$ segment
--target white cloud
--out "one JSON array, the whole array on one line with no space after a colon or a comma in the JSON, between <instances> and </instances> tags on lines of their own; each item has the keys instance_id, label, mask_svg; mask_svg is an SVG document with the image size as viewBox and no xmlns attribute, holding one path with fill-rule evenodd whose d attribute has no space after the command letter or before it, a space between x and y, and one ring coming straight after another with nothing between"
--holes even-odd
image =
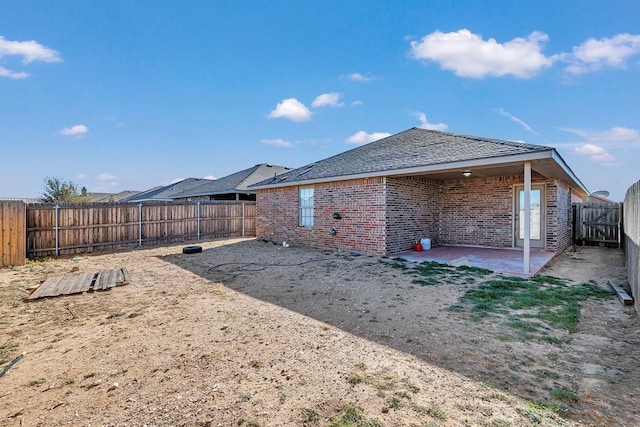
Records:
<instances>
[{"instance_id":1,"label":"white cloud","mask_svg":"<svg viewBox=\"0 0 640 427\"><path fill-rule=\"evenodd\" d=\"M217 178L216 176L212 175L206 175L208 176L204 176L203 179L214 180L218 179Z\"/></svg>"},{"instance_id":2,"label":"white cloud","mask_svg":"<svg viewBox=\"0 0 640 427\"><path fill-rule=\"evenodd\" d=\"M530 78L543 68L551 66L558 57L548 57L541 53L543 42L548 41L548 36L541 32L533 32L526 38L519 37L504 43L499 43L493 38L486 40L466 29L462 29L456 32L444 33L436 31L423 37L420 41L411 41L411 56L417 59L430 60L439 63L442 69L452 70L456 75L462 77L483 78L489 76L502 76L511 75L521 78Z\"/></svg>"},{"instance_id":3,"label":"white cloud","mask_svg":"<svg viewBox=\"0 0 640 427\"><path fill-rule=\"evenodd\" d=\"M369 143L387 137L391 135L390 133L380 132L376 132L369 134L364 131L359 131L348 138L345 142L351 144L356 144L360 145Z\"/></svg>"},{"instance_id":4,"label":"white cloud","mask_svg":"<svg viewBox=\"0 0 640 427\"><path fill-rule=\"evenodd\" d=\"M164 186L177 183L184 180L186 178L182 177L176 177L178 178L174 178L162 181L161 185Z\"/></svg>"},{"instance_id":5,"label":"white cloud","mask_svg":"<svg viewBox=\"0 0 640 427\"><path fill-rule=\"evenodd\" d=\"M342 94L340 93L334 92L325 93L320 95L313 100L312 106L316 108L326 106L339 107L345 105L341 102Z\"/></svg>"},{"instance_id":6,"label":"white cloud","mask_svg":"<svg viewBox=\"0 0 640 427\"><path fill-rule=\"evenodd\" d=\"M578 154L583 155L590 156L591 160L595 161L599 163L611 163L616 159L602 147L594 144L585 144L577 147L573 150Z\"/></svg>"},{"instance_id":7,"label":"white cloud","mask_svg":"<svg viewBox=\"0 0 640 427\"><path fill-rule=\"evenodd\" d=\"M346 78L351 81L360 82L370 82L376 79L373 75L369 74L368 75L364 75L360 73L354 73L347 75Z\"/></svg>"},{"instance_id":8,"label":"white cloud","mask_svg":"<svg viewBox=\"0 0 640 427\"><path fill-rule=\"evenodd\" d=\"M278 147L289 148L294 147L294 144L292 142L281 139L262 139L261 142L265 144L274 146Z\"/></svg>"},{"instance_id":9,"label":"white cloud","mask_svg":"<svg viewBox=\"0 0 640 427\"><path fill-rule=\"evenodd\" d=\"M498 111L500 114L506 117L510 120L518 124L526 130L532 133L537 134L537 132L530 127L527 123L520 119L514 116L510 113L506 111L502 108L499 108Z\"/></svg>"},{"instance_id":10,"label":"white cloud","mask_svg":"<svg viewBox=\"0 0 640 427\"><path fill-rule=\"evenodd\" d=\"M359 100L356 100L350 103L352 104L350 105L354 106L358 106L363 105L363 101Z\"/></svg>"},{"instance_id":11,"label":"white cloud","mask_svg":"<svg viewBox=\"0 0 640 427\"><path fill-rule=\"evenodd\" d=\"M268 114L268 118L286 118L295 122L301 122L310 120L312 113L307 107L295 98L288 98L277 104L276 108Z\"/></svg>"},{"instance_id":12,"label":"white cloud","mask_svg":"<svg viewBox=\"0 0 640 427\"><path fill-rule=\"evenodd\" d=\"M617 142L628 141L637 141L640 135L639 131L634 129L622 127L614 127L609 130L597 133L590 135L590 140L609 142L613 141Z\"/></svg>"},{"instance_id":13,"label":"white cloud","mask_svg":"<svg viewBox=\"0 0 640 427\"><path fill-rule=\"evenodd\" d=\"M1 66L0 67L0 77L5 77L13 79L21 79L25 78L29 76L29 74L25 72L14 72L5 68Z\"/></svg>"},{"instance_id":14,"label":"white cloud","mask_svg":"<svg viewBox=\"0 0 640 427\"><path fill-rule=\"evenodd\" d=\"M97 177L98 180L103 181L109 181L114 179L116 177L113 175L105 172L100 174Z\"/></svg>"},{"instance_id":15,"label":"white cloud","mask_svg":"<svg viewBox=\"0 0 640 427\"><path fill-rule=\"evenodd\" d=\"M583 129L569 128L559 128L559 129L569 133L575 134L591 142L612 145L617 145L626 146L630 143L640 143L640 133L638 130L624 127L613 127L611 129L599 132L591 132Z\"/></svg>"},{"instance_id":16,"label":"white cloud","mask_svg":"<svg viewBox=\"0 0 640 427\"><path fill-rule=\"evenodd\" d=\"M60 54L56 51L48 48L33 40L20 42L7 40L2 36L0 36L0 58L4 56L13 55L21 56L25 64L35 61L52 62L61 62Z\"/></svg>"},{"instance_id":17,"label":"white cloud","mask_svg":"<svg viewBox=\"0 0 640 427\"><path fill-rule=\"evenodd\" d=\"M34 61L51 62L61 62L61 57L57 51L48 48L35 41L15 41L7 40L2 36L0 36L0 60L6 56L17 56L22 57L23 64L27 64ZM5 77L13 79L20 79L28 77L29 74L22 72L15 72L0 66L0 77Z\"/></svg>"},{"instance_id":18,"label":"white cloud","mask_svg":"<svg viewBox=\"0 0 640 427\"><path fill-rule=\"evenodd\" d=\"M449 127L444 123L429 123L426 117L426 114L422 112L414 112L413 115L418 118L421 123L419 127L423 129L433 130L440 131L446 131Z\"/></svg>"},{"instance_id":19,"label":"white cloud","mask_svg":"<svg viewBox=\"0 0 640 427\"><path fill-rule=\"evenodd\" d=\"M640 53L640 35L634 35L626 33L622 33L610 38L594 39L590 39L578 46L574 47L572 53L567 59L572 63L565 70L571 74L582 74L599 70L606 67L621 68L625 67L628 58Z\"/></svg>"},{"instance_id":20,"label":"white cloud","mask_svg":"<svg viewBox=\"0 0 640 427\"><path fill-rule=\"evenodd\" d=\"M87 126L81 124L80 125L76 125L66 128L64 128L58 133L65 136L80 136L86 134L89 130Z\"/></svg>"},{"instance_id":21,"label":"white cloud","mask_svg":"<svg viewBox=\"0 0 640 427\"><path fill-rule=\"evenodd\" d=\"M85 180L87 177L87 175L83 173L79 173L77 176L78 179L81 180Z\"/></svg>"}]
</instances>

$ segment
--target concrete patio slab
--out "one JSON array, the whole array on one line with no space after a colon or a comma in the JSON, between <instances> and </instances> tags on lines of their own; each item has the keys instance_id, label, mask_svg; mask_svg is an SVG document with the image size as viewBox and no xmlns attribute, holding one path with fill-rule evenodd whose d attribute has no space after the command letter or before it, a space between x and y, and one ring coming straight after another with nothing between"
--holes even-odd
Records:
<instances>
[{"instance_id":1,"label":"concrete patio slab","mask_svg":"<svg viewBox=\"0 0 640 427\"><path fill-rule=\"evenodd\" d=\"M530 274L523 273L523 250L518 248L495 249L491 248L456 246L436 246L427 251L406 251L390 255L394 258L398 257L408 261L418 263L426 261L433 261L457 266L464 265L488 269L503 274L530 277L535 275L556 256L555 252L532 250L530 254Z\"/></svg>"}]
</instances>

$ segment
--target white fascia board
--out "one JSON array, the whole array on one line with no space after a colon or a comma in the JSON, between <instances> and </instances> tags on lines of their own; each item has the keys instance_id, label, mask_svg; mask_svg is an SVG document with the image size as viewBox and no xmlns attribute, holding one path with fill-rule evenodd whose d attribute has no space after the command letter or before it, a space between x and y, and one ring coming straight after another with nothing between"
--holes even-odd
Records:
<instances>
[{"instance_id":1,"label":"white fascia board","mask_svg":"<svg viewBox=\"0 0 640 427\"><path fill-rule=\"evenodd\" d=\"M590 194L586 187L577 176L576 176L572 170L566 163L557 151L554 148L553 153L553 158L556 162L570 178L574 181L576 185L588 195Z\"/></svg>"},{"instance_id":2,"label":"white fascia board","mask_svg":"<svg viewBox=\"0 0 640 427\"><path fill-rule=\"evenodd\" d=\"M553 158L553 149L543 151L517 155L488 158L476 159L464 161L430 165L416 167L355 174L335 176L306 180L300 180L287 183L279 183L262 185L253 187L255 189L265 189L294 186L307 185L337 181L378 177L383 176L396 176L415 175L425 173L442 172L451 170L490 166L498 166L502 164L506 164Z\"/></svg>"}]
</instances>

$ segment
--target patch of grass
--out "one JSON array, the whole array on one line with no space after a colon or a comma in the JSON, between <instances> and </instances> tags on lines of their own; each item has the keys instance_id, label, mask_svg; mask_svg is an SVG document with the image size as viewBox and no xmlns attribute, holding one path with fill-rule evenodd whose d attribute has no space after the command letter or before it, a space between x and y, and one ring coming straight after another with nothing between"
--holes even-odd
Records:
<instances>
[{"instance_id":1,"label":"patch of grass","mask_svg":"<svg viewBox=\"0 0 640 427\"><path fill-rule=\"evenodd\" d=\"M500 314L511 313L506 325L518 331L518 338L525 339L538 339L551 343L561 343L560 339L539 330L545 325L538 321L544 322L554 328L566 330L571 333L576 331L580 310L580 302L590 298L611 298L611 292L603 289L593 283L586 283L571 286L562 280L551 276L537 276L530 278L508 277L500 277L483 282L474 289L467 290L458 303L449 307L449 311L460 311L465 307L470 307L475 319L481 319L492 314Z\"/></svg>"},{"instance_id":2,"label":"patch of grass","mask_svg":"<svg viewBox=\"0 0 640 427\"><path fill-rule=\"evenodd\" d=\"M382 425L378 420L372 419L367 420L363 415L357 408L350 406L345 406L339 416L338 414L338 420L332 422L328 427L382 427Z\"/></svg>"},{"instance_id":3,"label":"patch of grass","mask_svg":"<svg viewBox=\"0 0 640 427\"><path fill-rule=\"evenodd\" d=\"M251 360L249 363L250 366L254 368L261 368L263 365L261 361L257 360Z\"/></svg>"},{"instance_id":4,"label":"patch of grass","mask_svg":"<svg viewBox=\"0 0 640 427\"><path fill-rule=\"evenodd\" d=\"M12 341L8 341L1 345L0 346L0 365L4 364L12 360L11 354L17 350L19 346L19 343Z\"/></svg>"},{"instance_id":5,"label":"patch of grass","mask_svg":"<svg viewBox=\"0 0 640 427\"><path fill-rule=\"evenodd\" d=\"M401 405L401 401L398 397L394 396L395 397L392 397L387 406L391 409L398 409Z\"/></svg>"},{"instance_id":6,"label":"patch of grass","mask_svg":"<svg viewBox=\"0 0 640 427\"><path fill-rule=\"evenodd\" d=\"M125 316L126 313L123 311L116 311L118 312L113 312L108 315L107 319L115 318Z\"/></svg>"},{"instance_id":7,"label":"patch of grass","mask_svg":"<svg viewBox=\"0 0 640 427\"><path fill-rule=\"evenodd\" d=\"M33 387L42 385L43 384L47 381L46 380L45 378L38 378L38 379L30 381L28 385L29 386Z\"/></svg>"},{"instance_id":8,"label":"patch of grass","mask_svg":"<svg viewBox=\"0 0 640 427\"><path fill-rule=\"evenodd\" d=\"M355 385L362 383L364 381L363 377L358 374L354 373L349 376L347 380L350 384Z\"/></svg>"},{"instance_id":9,"label":"patch of grass","mask_svg":"<svg viewBox=\"0 0 640 427\"><path fill-rule=\"evenodd\" d=\"M425 412L428 415L434 418L444 420L447 418L445 412L439 408L435 406L426 409Z\"/></svg>"},{"instance_id":10,"label":"patch of grass","mask_svg":"<svg viewBox=\"0 0 640 427\"><path fill-rule=\"evenodd\" d=\"M142 315L142 313L137 312L133 312L131 313L126 317L130 318L134 318Z\"/></svg>"},{"instance_id":11,"label":"patch of grass","mask_svg":"<svg viewBox=\"0 0 640 427\"><path fill-rule=\"evenodd\" d=\"M306 408L302 410L302 423L303 427L314 427L319 425L320 418L317 412L314 409Z\"/></svg>"},{"instance_id":12,"label":"patch of grass","mask_svg":"<svg viewBox=\"0 0 640 427\"><path fill-rule=\"evenodd\" d=\"M567 402L575 402L579 399L578 398L576 394L570 390L568 390L563 388L561 389L556 389L551 392L553 398L556 400Z\"/></svg>"},{"instance_id":13,"label":"patch of grass","mask_svg":"<svg viewBox=\"0 0 640 427\"><path fill-rule=\"evenodd\" d=\"M409 378L403 378L402 381L402 383L404 383L409 392L416 394L420 391L420 388L410 382Z\"/></svg>"},{"instance_id":14,"label":"patch of grass","mask_svg":"<svg viewBox=\"0 0 640 427\"><path fill-rule=\"evenodd\" d=\"M562 418L558 415L565 416L569 413L569 408L565 405L553 402L549 403L540 403L523 400L524 405L517 408L518 412L530 421L536 426L541 425L559 427L561 427L573 425L573 423Z\"/></svg>"}]
</instances>

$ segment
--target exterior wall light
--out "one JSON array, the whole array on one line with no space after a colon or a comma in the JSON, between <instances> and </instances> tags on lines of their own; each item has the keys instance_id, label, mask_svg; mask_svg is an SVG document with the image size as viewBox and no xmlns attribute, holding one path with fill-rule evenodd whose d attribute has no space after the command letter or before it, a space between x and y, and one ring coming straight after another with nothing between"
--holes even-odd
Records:
<instances>
[{"instance_id":1,"label":"exterior wall light","mask_svg":"<svg viewBox=\"0 0 640 427\"><path fill-rule=\"evenodd\" d=\"M468 177L471 176L471 172L469 171L465 171L462 173L464 177Z\"/></svg>"},{"instance_id":2,"label":"exterior wall light","mask_svg":"<svg viewBox=\"0 0 640 427\"><path fill-rule=\"evenodd\" d=\"M333 218L336 219L341 219L342 217L340 213L339 212L335 212L333 215Z\"/></svg>"}]
</instances>

